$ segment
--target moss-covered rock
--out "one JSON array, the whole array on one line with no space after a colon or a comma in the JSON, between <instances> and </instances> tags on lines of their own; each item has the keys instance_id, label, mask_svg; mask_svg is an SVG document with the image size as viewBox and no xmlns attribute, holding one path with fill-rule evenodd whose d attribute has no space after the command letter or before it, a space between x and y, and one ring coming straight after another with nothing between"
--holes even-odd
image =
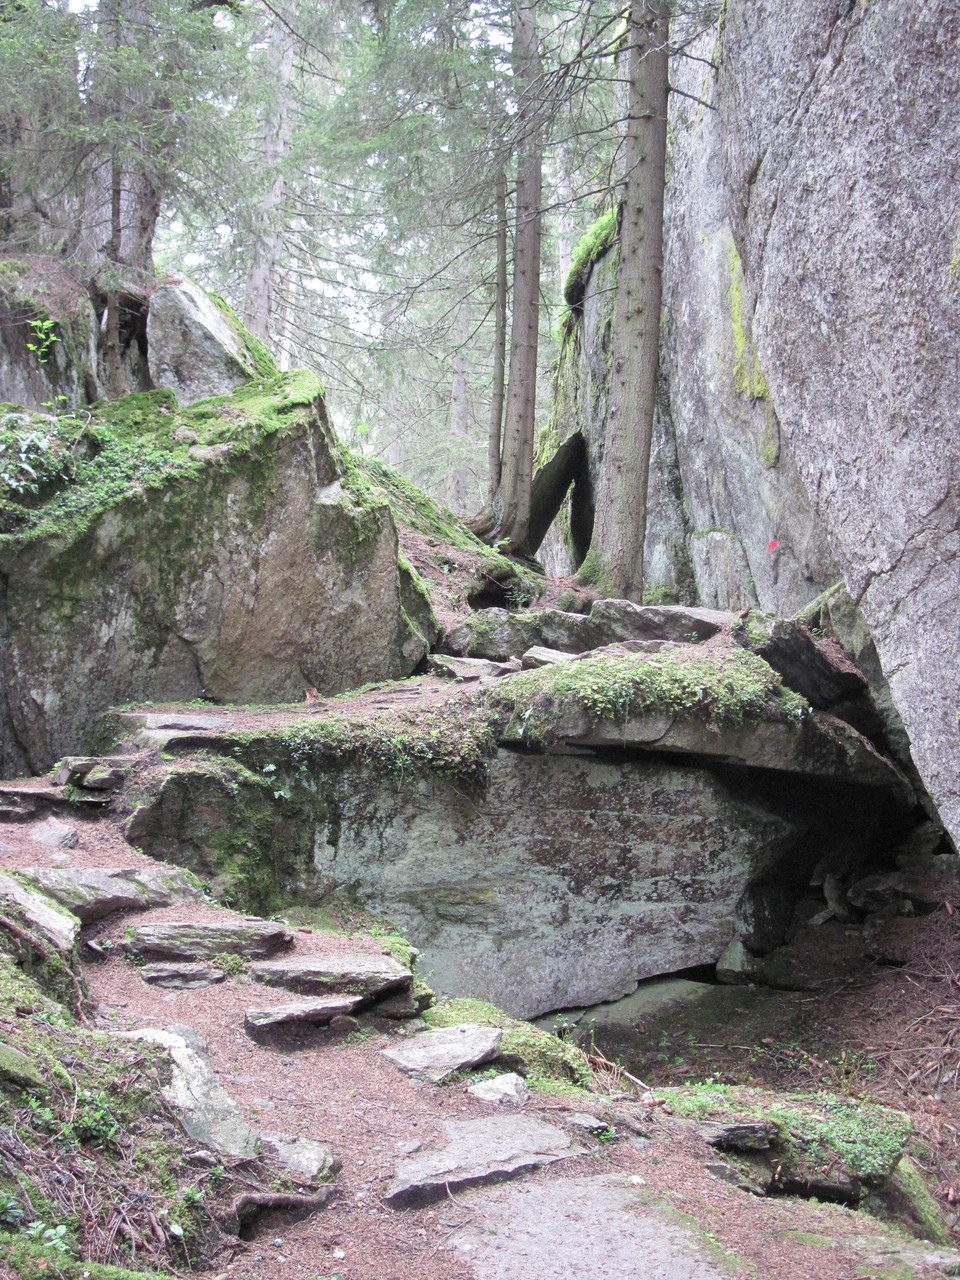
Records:
<instances>
[{"instance_id":1,"label":"moss-covered rock","mask_svg":"<svg viewBox=\"0 0 960 1280\"><path fill-rule=\"evenodd\" d=\"M228 394L252 379L271 379L279 373L277 365L264 345L247 331L224 299L208 294L188 278L176 277L162 282L150 297L146 330L149 372L153 387L171 390L183 405L211 396Z\"/></svg>"},{"instance_id":2,"label":"moss-covered rock","mask_svg":"<svg viewBox=\"0 0 960 1280\"><path fill-rule=\"evenodd\" d=\"M301 700L309 687L328 693L411 672L436 634L436 625L410 571L399 566L395 523L386 499L349 488L351 466L329 426L317 378L302 372L246 385L230 397L206 400L179 411L169 391L134 395L99 407L89 418L55 425L27 417L17 427L20 439L41 432L49 465L39 494L0 487L0 547L4 565L2 610L4 707L0 713L0 768L41 770L78 744L85 726L105 708L137 698L243 702Z\"/></svg>"},{"instance_id":3,"label":"moss-covered rock","mask_svg":"<svg viewBox=\"0 0 960 1280\"><path fill-rule=\"evenodd\" d=\"M155 856L186 863L236 906L268 914L292 899L317 905L345 900L398 923L419 949L437 990L491 999L516 1016L616 999L645 977L715 962L733 936L748 927L741 910L753 885L795 867L802 886L836 837L832 791L843 794L844 839L852 823L868 842L900 829L887 793L899 776L859 735L810 711L760 658L736 648L716 653L691 645L649 656L597 657L507 677L488 686L430 687L393 699L383 687L306 715L242 713L198 733L146 710L123 714L129 746L161 742L166 758L161 777L132 775L142 803L128 824L127 838Z\"/></svg>"}]
</instances>

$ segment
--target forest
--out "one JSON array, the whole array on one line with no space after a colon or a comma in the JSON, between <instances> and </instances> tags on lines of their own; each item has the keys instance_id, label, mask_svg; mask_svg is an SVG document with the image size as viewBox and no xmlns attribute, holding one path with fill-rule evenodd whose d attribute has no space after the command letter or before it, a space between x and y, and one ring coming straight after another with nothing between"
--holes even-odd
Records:
<instances>
[{"instance_id":1,"label":"forest","mask_svg":"<svg viewBox=\"0 0 960 1280\"><path fill-rule=\"evenodd\" d=\"M596 538L584 576L640 595L644 520L633 504L646 485L656 389L669 58L699 58L686 49L718 24L719 6L581 3L569 6L463 4L336 5L180 4L111 2L101 5L28 3L7 14L3 47L2 234L7 251L51 253L96 294L103 312L105 388L113 396L128 389L120 354L132 321L124 306L164 271L185 270L232 303L248 329L275 349L282 368L305 366L321 371L337 428L352 447L395 465L476 526L491 541L528 554L534 445L548 418L553 370L594 257L619 236L620 267L615 390ZM560 503L534 521L545 529Z\"/></svg>"}]
</instances>

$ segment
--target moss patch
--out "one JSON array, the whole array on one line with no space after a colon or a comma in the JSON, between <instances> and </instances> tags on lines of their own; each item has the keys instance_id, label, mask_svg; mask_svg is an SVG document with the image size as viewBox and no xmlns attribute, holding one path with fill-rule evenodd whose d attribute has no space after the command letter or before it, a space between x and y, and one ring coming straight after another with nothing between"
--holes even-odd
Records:
<instances>
[{"instance_id":1,"label":"moss patch","mask_svg":"<svg viewBox=\"0 0 960 1280\"><path fill-rule=\"evenodd\" d=\"M664 711L679 718L698 718L722 728L767 717L799 724L809 708L805 700L783 686L777 673L755 654L737 650L714 656L667 650L650 659L597 657L521 673L493 687L487 694L490 703L506 720L506 731L532 746L550 741L551 725L566 707L576 707L595 717L623 723L630 716Z\"/></svg>"},{"instance_id":2,"label":"moss patch","mask_svg":"<svg viewBox=\"0 0 960 1280\"><path fill-rule=\"evenodd\" d=\"M729 293L730 311L733 336L733 380L738 393L751 399L764 400L768 398L768 390L756 350L744 324L742 291L744 282L741 261L735 244L731 236L729 250L730 278Z\"/></svg>"},{"instance_id":3,"label":"moss patch","mask_svg":"<svg viewBox=\"0 0 960 1280\"><path fill-rule=\"evenodd\" d=\"M423 1018L431 1028L453 1026L466 1023L502 1028L501 1055L521 1067L531 1090L543 1093L581 1093L594 1088L593 1074L585 1054L575 1046L527 1022L513 1018L492 1004L474 999L442 999L435 1007L424 1012Z\"/></svg>"},{"instance_id":4,"label":"moss patch","mask_svg":"<svg viewBox=\"0 0 960 1280\"><path fill-rule=\"evenodd\" d=\"M901 1112L866 1101L820 1092L811 1094L777 1093L709 1081L660 1091L668 1107L675 1114L700 1119L745 1118L771 1120L778 1126L780 1147L793 1156L796 1166L811 1169L827 1167L837 1160L854 1175L867 1181L878 1181L890 1175L899 1160L912 1131L910 1119Z\"/></svg>"},{"instance_id":5,"label":"moss patch","mask_svg":"<svg viewBox=\"0 0 960 1280\"><path fill-rule=\"evenodd\" d=\"M0 456L18 457L29 440L29 464L42 457L44 465L36 487L25 490L0 478L0 550L10 550L41 538L78 540L105 511L148 490L157 490L202 473L213 465L228 468L248 463L265 441L283 431L302 430L323 390L318 378L306 371L297 371L260 384L249 384L228 397L215 397L178 410L173 394L163 391L135 394L98 405L92 412L51 417L23 412L0 417Z\"/></svg>"},{"instance_id":6,"label":"moss patch","mask_svg":"<svg viewBox=\"0 0 960 1280\"><path fill-rule=\"evenodd\" d=\"M564 284L563 295L564 301L571 311L576 311L582 304L587 284L593 267L617 242L619 231L617 208L612 208L604 213L593 222L578 242L571 255L571 264Z\"/></svg>"}]
</instances>

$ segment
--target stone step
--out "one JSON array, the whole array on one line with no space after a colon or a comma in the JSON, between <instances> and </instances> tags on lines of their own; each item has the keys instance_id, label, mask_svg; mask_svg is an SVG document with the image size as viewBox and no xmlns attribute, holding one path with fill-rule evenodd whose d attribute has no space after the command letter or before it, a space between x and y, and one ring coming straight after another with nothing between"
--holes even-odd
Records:
<instances>
[{"instance_id":1,"label":"stone step","mask_svg":"<svg viewBox=\"0 0 960 1280\"><path fill-rule=\"evenodd\" d=\"M511 1114L490 1116L468 1121L450 1121L446 1123L446 1142L440 1140L421 1153L399 1162L384 1197L385 1202L395 1208L419 1206L443 1199L456 1190L500 1182L532 1172L546 1165L582 1154L582 1149L574 1145L568 1133L535 1116Z\"/></svg>"},{"instance_id":2,"label":"stone step","mask_svg":"<svg viewBox=\"0 0 960 1280\"><path fill-rule=\"evenodd\" d=\"M172 989L192 989L217 984L224 981L227 975L225 971L213 965L200 962L160 962L141 966L138 972L142 980L149 984Z\"/></svg>"},{"instance_id":3,"label":"stone step","mask_svg":"<svg viewBox=\"0 0 960 1280\"><path fill-rule=\"evenodd\" d=\"M114 868L28 868L21 874L48 896L66 907L85 923L97 920L118 911L135 911L174 905L181 902L203 900L202 892L194 879L179 867L157 865L126 869Z\"/></svg>"},{"instance_id":4,"label":"stone step","mask_svg":"<svg viewBox=\"0 0 960 1280\"><path fill-rule=\"evenodd\" d=\"M108 792L117 790L121 787L130 764L129 758L116 756L114 757L65 757L51 776L52 785L58 787L72 786L83 791L96 792Z\"/></svg>"},{"instance_id":5,"label":"stone step","mask_svg":"<svg viewBox=\"0 0 960 1280\"><path fill-rule=\"evenodd\" d=\"M244 1028L251 1034L265 1033L280 1027L295 1025L326 1025L335 1017L349 1016L363 1004L363 997L348 995L332 995L318 997L266 1008L245 1010Z\"/></svg>"},{"instance_id":6,"label":"stone step","mask_svg":"<svg viewBox=\"0 0 960 1280\"><path fill-rule=\"evenodd\" d=\"M34 783L30 779L23 782L0 782L0 804L7 806L21 806L30 808L35 813L45 806L72 809L76 804L97 806L109 803L112 795L101 791L71 792L69 796L65 795L63 788L42 781Z\"/></svg>"},{"instance_id":7,"label":"stone step","mask_svg":"<svg viewBox=\"0 0 960 1280\"><path fill-rule=\"evenodd\" d=\"M121 945L129 956L179 960L198 960L211 959L222 954L235 954L252 959L268 956L283 948L293 946L294 934L282 924L258 920L193 924L173 922L133 927Z\"/></svg>"},{"instance_id":8,"label":"stone step","mask_svg":"<svg viewBox=\"0 0 960 1280\"><path fill-rule=\"evenodd\" d=\"M344 954L329 954L286 958L254 964L249 971L254 980L300 993L312 995L345 993L357 996L367 1002L380 996L411 988L413 976L411 970L388 956L356 952Z\"/></svg>"},{"instance_id":9,"label":"stone step","mask_svg":"<svg viewBox=\"0 0 960 1280\"><path fill-rule=\"evenodd\" d=\"M414 1078L438 1083L456 1071L480 1065L493 1059L499 1054L502 1035L500 1028L466 1024L436 1029L415 1035L401 1044L381 1050L381 1054L405 1073Z\"/></svg>"},{"instance_id":10,"label":"stone step","mask_svg":"<svg viewBox=\"0 0 960 1280\"><path fill-rule=\"evenodd\" d=\"M80 923L76 916L62 909L44 894L24 884L5 872L0 871L0 914L13 917L13 923L22 925L28 933L51 945L63 954L69 964L72 959L75 946L79 937Z\"/></svg>"}]
</instances>

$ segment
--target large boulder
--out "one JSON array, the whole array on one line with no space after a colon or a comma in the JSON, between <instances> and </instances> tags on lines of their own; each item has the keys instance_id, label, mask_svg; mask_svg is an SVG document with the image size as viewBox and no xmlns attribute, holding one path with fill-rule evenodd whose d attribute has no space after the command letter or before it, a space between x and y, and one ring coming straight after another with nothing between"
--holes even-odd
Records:
<instances>
[{"instance_id":1,"label":"large boulder","mask_svg":"<svg viewBox=\"0 0 960 1280\"><path fill-rule=\"evenodd\" d=\"M914 799L896 769L851 727L804 706L760 659L739 649L719 656L692 644L679 654L581 660L447 691L423 722L373 692L366 708L314 716L309 727L281 711L251 734L212 730L166 738L169 763L133 785L151 794L127 825L127 838L155 856L185 862L238 905L255 910L286 896L319 902L346 898L398 923L422 952L420 962L439 991L490 999L518 1017L620 998L641 979L716 962L733 935L755 935L759 887L776 883L788 897L803 892L817 863L839 846L867 873L900 832ZM286 971L307 991L306 961L256 965L255 975ZM783 940L790 907L766 929L769 947ZM143 718L128 712L128 728Z\"/></svg>"},{"instance_id":2,"label":"large boulder","mask_svg":"<svg viewBox=\"0 0 960 1280\"><path fill-rule=\"evenodd\" d=\"M182 405L212 396L228 395L254 377L272 377L278 371L266 351L245 332L230 311L188 278L176 277L162 283L150 297L147 318L147 348L150 379L155 387L171 390Z\"/></svg>"},{"instance_id":3,"label":"large boulder","mask_svg":"<svg viewBox=\"0 0 960 1280\"><path fill-rule=\"evenodd\" d=\"M328 693L409 673L426 652L434 624L408 568L398 562L397 534L389 506L366 490L351 490L352 462L340 449L326 416L317 378L301 372L243 389L231 398L178 412L169 392L132 396L97 409L56 484L37 503L21 504L0 493L0 555L3 565L0 611L0 769L44 769L78 745L91 718L111 706L136 698L238 702L302 701L306 688Z\"/></svg>"},{"instance_id":4,"label":"large boulder","mask_svg":"<svg viewBox=\"0 0 960 1280\"><path fill-rule=\"evenodd\" d=\"M955 178L944 158L960 150L960 11L948 0L934 0L920 9L887 3L864 5L815 0L757 6L750 0L730 0L725 11L717 97L728 205L745 276L745 308L755 299L752 332L774 412L850 590L869 628L923 779L949 831L960 838L960 764L957 600L960 595L960 444L955 427L960 414L960 383L956 377L960 320L957 255Z\"/></svg>"}]
</instances>

